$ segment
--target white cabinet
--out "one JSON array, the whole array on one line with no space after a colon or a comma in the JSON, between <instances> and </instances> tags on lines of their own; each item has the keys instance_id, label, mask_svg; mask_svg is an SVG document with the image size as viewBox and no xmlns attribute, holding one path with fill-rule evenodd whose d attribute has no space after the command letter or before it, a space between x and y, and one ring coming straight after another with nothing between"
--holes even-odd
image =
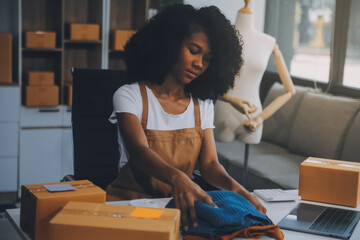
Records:
<instances>
[{"instance_id":1,"label":"white cabinet","mask_svg":"<svg viewBox=\"0 0 360 240\"><path fill-rule=\"evenodd\" d=\"M0 192L16 192L17 190L17 180L18 162L18 158L16 157L1 157L0 160Z\"/></svg>"},{"instance_id":2,"label":"white cabinet","mask_svg":"<svg viewBox=\"0 0 360 240\"><path fill-rule=\"evenodd\" d=\"M19 185L57 182L61 179L62 169L61 165L62 159L62 128L45 128L43 129L20 129L20 150L19 173Z\"/></svg>"},{"instance_id":3,"label":"white cabinet","mask_svg":"<svg viewBox=\"0 0 360 240\"><path fill-rule=\"evenodd\" d=\"M70 174L74 175L74 161L73 142L72 129L70 128L66 128L62 129L62 163L61 161L62 167L62 172L61 176L63 177Z\"/></svg>"},{"instance_id":4,"label":"white cabinet","mask_svg":"<svg viewBox=\"0 0 360 240\"><path fill-rule=\"evenodd\" d=\"M17 185L18 177L17 173L18 169L18 153L19 119L20 91L19 86L1 86L0 89L0 192L17 192Z\"/></svg>"}]
</instances>

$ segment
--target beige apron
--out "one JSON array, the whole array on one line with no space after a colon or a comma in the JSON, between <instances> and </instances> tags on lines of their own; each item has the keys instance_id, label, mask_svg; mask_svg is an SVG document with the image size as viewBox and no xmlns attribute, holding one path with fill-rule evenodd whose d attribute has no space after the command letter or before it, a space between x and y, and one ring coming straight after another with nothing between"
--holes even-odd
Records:
<instances>
[{"instance_id":1,"label":"beige apron","mask_svg":"<svg viewBox=\"0 0 360 240\"><path fill-rule=\"evenodd\" d=\"M198 100L193 98L194 106L195 124L195 128L191 128L167 131L161 130L152 130L146 129L148 117L148 101L145 83L139 83L142 98L143 108L141 123L143 128L150 148L158 154L165 161L170 165L185 173L189 177L191 177L194 167L201 149L203 138L203 133L201 127L200 110ZM106 190L108 196L107 201L118 200L125 200L141 198L155 198L170 197L172 190L171 186L155 178L148 175L140 169L133 166L132 162L137 160L130 158L128 162L120 171L117 178L109 185Z\"/></svg>"}]
</instances>

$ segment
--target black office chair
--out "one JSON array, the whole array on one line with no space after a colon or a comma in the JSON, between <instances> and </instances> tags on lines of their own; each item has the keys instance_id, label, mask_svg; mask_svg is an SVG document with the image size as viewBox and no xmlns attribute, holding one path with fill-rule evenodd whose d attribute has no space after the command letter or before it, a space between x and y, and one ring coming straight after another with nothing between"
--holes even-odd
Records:
<instances>
[{"instance_id":1,"label":"black office chair","mask_svg":"<svg viewBox=\"0 0 360 240\"><path fill-rule=\"evenodd\" d=\"M115 124L111 124L108 119L113 110L112 97L115 91L121 86L129 82L125 70L83 69L76 68L72 70L73 78L72 122L74 149L74 176L65 176L64 180L78 180L87 179L103 189L116 178L118 171L119 156L117 136L117 128ZM198 171L194 171L192 178L201 187L206 190L215 190L215 188L205 182L201 177Z\"/></svg>"},{"instance_id":2,"label":"black office chair","mask_svg":"<svg viewBox=\"0 0 360 240\"><path fill-rule=\"evenodd\" d=\"M112 98L113 94L119 87L128 82L128 79L125 71L118 70L84 69L76 68L72 70L73 78L72 122L74 149L74 180L87 179L104 189L117 176L118 170L119 155L117 139L117 130L116 125L110 123L108 119L113 109Z\"/></svg>"}]
</instances>

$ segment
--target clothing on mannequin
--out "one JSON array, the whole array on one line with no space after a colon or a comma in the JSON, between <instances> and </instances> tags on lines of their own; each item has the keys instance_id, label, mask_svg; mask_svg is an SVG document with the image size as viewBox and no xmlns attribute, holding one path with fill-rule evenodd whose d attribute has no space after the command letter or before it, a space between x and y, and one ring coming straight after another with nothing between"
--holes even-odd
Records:
<instances>
[{"instance_id":1,"label":"clothing on mannequin","mask_svg":"<svg viewBox=\"0 0 360 240\"><path fill-rule=\"evenodd\" d=\"M250 1L246 0L245 7L239 10L236 18L235 25L242 37L243 45L243 52L244 64L239 74L235 80L234 88L230 90L217 101L215 107L215 116L214 123L216 127L214 132L216 140L228 142L232 141L236 138L245 143L252 144L256 144L261 142L263 122L271 116L291 98L295 93L295 89L283 58L274 38L255 29L253 22L254 16L248 6ZM259 93L259 87L271 54L274 56L275 64L286 93L277 98L264 109L262 109Z\"/></svg>"}]
</instances>

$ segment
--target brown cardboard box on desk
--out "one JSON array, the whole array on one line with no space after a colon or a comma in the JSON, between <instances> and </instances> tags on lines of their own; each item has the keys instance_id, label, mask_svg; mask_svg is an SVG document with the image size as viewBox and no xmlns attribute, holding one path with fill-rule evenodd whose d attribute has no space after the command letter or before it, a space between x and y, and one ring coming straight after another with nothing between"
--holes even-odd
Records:
<instances>
[{"instance_id":1,"label":"brown cardboard box on desk","mask_svg":"<svg viewBox=\"0 0 360 240\"><path fill-rule=\"evenodd\" d=\"M12 34L0 33L0 83L12 83Z\"/></svg>"},{"instance_id":2,"label":"brown cardboard box on desk","mask_svg":"<svg viewBox=\"0 0 360 240\"><path fill-rule=\"evenodd\" d=\"M70 39L73 40L83 40L88 41L95 40L99 40L99 34L100 28L98 24L70 24Z\"/></svg>"},{"instance_id":3,"label":"brown cardboard box on desk","mask_svg":"<svg viewBox=\"0 0 360 240\"><path fill-rule=\"evenodd\" d=\"M69 202L50 222L50 239L55 240L61 240L84 239L91 240L100 239L113 240L117 239L132 240L179 240L180 212L178 209L157 208L149 208L130 206L104 204L73 202Z\"/></svg>"},{"instance_id":4,"label":"brown cardboard box on desk","mask_svg":"<svg viewBox=\"0 0 360 240\"><path fill-rule=\"evenodd\" d=\"M303 200L315 201L348 206L357 207L360 200L360 163L354 162L342 161L310 157L302 163L301 162L300 169L299 190L299 194Z\"/></svg>"},{"instance_id":5,"label":"brown cardboard box on desk","mask_svg":"<svg viewBox=\"0 0 360 240\"><path fill-rule=\"evenodd\" d=\"M26 45L25 43L26 48L49 48L47 49L55 48L56 44L56 33L54 32L34 31L28 31L30 32L26 32Z\"/></svg>"},{"instance_id":6,"label":"brown cardboard box on desk","mask_svg":"<svg viewBox=\"0 0 360 240\"><path fill-rule=\"evenodd\" d=\"M31 86L43 87L54 86L54 72L40 71L29 71L28 74L28 85Z\"/></svg>"},{"instance_id":7,"label":"brown cardboard box on desk","mask_svg":"<svg viewBox=\"0 0 360 240\"><path fill-rule=\"evenodd\" d=\"M105 198L106 196L105 191L93 184L87 180L82 180L80 181L75 181L55 183L28 185L23 185L21 191L20 225L24 232L26 232L32 239L41 240L46 240L50 239L48 234L49 222L61 209L64 206L70 201L92 202L105 203ZM75 188L75 190L69 191L50 192L42 185L56 185L69 186L64 184L69 184Z\"/></svg>"},{"instance_id":8,"label":"brown cardboard box on desk","mask_svg":"<svg viewBox=\"0 0 360 240\"><path fill-rule=\"evenodd\" d=\"M128 40L132 37L132 35L136 33L136 31L134 30L116 30L114 36L114 50L122 51L124 50L124 46Z\"/></svg>"}]
</instances>

